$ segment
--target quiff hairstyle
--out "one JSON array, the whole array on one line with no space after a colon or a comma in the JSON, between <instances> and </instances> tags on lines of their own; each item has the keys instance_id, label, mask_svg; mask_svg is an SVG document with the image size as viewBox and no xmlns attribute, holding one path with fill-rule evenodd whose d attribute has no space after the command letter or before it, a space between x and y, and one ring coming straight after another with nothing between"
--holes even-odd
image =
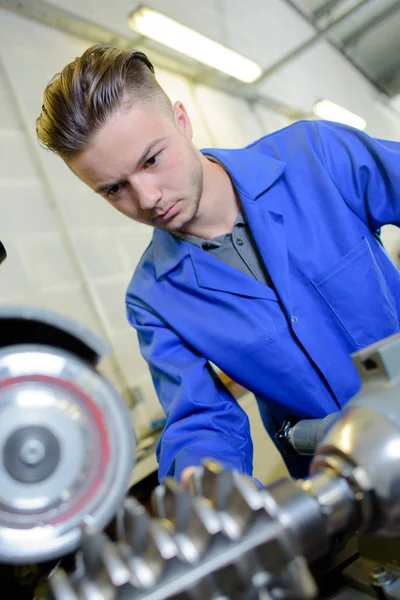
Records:
<instances>
[{"instance_id":1,"label":"quiff hairstyle","mask_svg":"<svg viewBox=\"0 0 400 600\"><path fill-rule=\"evenodd\" d=\"M119 109L127 109L137 102L158 103L164 112L171 112L171 102L156 80L153 66L145 54L134 50L121 50L103 45L94 45L87 49L82 56L65 66L63 70L53 77L45 89L41 113L36 122L36 131L39 142L42 146L56 153L66 161L73 158L89 146L99 128Z\"/></svg>"}]
</instances>

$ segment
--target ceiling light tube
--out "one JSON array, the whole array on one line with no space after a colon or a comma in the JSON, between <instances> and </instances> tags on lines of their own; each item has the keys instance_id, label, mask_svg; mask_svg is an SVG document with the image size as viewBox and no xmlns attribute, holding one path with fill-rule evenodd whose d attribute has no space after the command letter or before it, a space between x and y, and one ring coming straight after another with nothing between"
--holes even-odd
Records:
<instances>
[{"instance_id":1,"label":"ceiling light tube","mask_svg":"<svg viewBox=\"0 0 400 600\"><path fill-rule=\"evenodd\" d=\"M131 28L137 32L170 48L188 56L212 68L220 71L246 83L252 83L261 75L262 71L261 67L253 61L211 39L163 14L147 7L141 7L130 15L128 22Z\"/></svg>"},{"instance_id":2,"label":"ceiling light tube","mask_svg":"<svg viewBox=\"0 0 400 600\"><path fill-rule=\"evenodd\" d=\"M313 108L313 113L320 118L345 124L361 130L365 130L367 123L363 118L349 111L343 107L330 101L325 99L317 102Z\"/></svg>"}]
</instances>

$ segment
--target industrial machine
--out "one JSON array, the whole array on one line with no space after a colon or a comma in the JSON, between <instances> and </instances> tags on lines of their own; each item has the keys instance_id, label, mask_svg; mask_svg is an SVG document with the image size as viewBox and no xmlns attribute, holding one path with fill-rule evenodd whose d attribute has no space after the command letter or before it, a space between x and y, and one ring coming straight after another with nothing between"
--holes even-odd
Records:
<instances>
[{"instance_id":1,"label":"industrial machine","mask_svg":"<svg viewBox=\"0 0 400 600\"><path fill-rule=\"evenodd\" d=\"M211 459L192 475L189 490L170 478L154 489L152 517L128 491L135 450L134 436L125 402L95 368L107 348L96 336L67 319L34 308L0 308L0 562L14 565L51 561L46 598L56 600L218 600L277 600L327 598L346 600L369 598L400 600L400 335L389 338L355 354L353 360L363 383L360 391L341 412L322 423L285 424L280 438L300 450L315 451L308 477L303 480L282 479L261 490L252 478L227 470ZM114 516L113 532L103 530Z\"/></svg>"}]
</instances>

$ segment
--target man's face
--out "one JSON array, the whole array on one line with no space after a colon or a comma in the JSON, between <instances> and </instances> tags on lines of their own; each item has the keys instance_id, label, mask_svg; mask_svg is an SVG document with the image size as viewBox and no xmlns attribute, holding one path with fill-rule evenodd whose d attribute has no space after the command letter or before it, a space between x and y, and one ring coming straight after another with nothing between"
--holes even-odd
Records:
<instances>
[{"instance_id":1,"label":"man's face","mask_svg":"<svg viewBox=\"0 0 400 600\"><path fill-rule=\"evenodd\" d=\"M69 162L69 166L78 177L91 188L99 193L120 212L136 221L171 231L181 229L196 216L203 188L203 173L199 155L191 143L191 124L186 112L181 103L176 103L170 117L155 107L134 106L127 110L120 110L99 130L90 146Z\"/></svg>"}]
</instances>

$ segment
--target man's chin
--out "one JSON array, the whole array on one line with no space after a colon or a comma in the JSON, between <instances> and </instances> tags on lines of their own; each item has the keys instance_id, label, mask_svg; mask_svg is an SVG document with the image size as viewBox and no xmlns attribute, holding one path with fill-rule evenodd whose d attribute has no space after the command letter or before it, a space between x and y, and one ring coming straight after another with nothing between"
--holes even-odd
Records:
<instances>
[{"instance_id":1,"label":"man's chin","mask_svg":"<svg viewBox=\"0 0 400 600\"><path fill-rule=\"evenodd\" d=\"M186 224L187 223L179 224L167 223L162 229L171 233L180 232L182 229Z\"/></svg>"},{"instance_id":2,"label":"man's chin","mask_svg":"<svg viewBox=\"0 0 400 600\"><path fill-rule=\"evenodd\" d=\"M166 222L162 228L161 226L162 229L170 232L173 233L182 231L192 220L192 218L190 219L185 218L184 219L182 215L175 215L177 216L167 223Z\"/></svg>"}]
</instances>

